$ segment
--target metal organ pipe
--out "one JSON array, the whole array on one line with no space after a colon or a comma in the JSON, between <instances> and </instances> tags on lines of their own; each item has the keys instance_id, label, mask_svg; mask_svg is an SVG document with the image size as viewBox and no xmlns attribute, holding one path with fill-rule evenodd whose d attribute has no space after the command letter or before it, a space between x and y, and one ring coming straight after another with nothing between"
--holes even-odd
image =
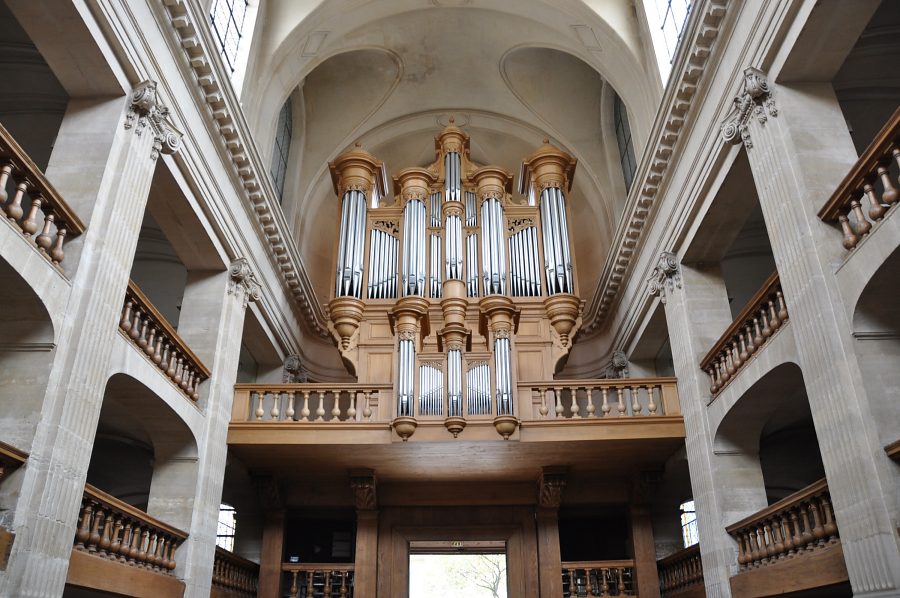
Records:
<instances>
[{"instance_id":1,"label":"metal organ pipe","mask_svg":"<svg viewBox=\"0 0 900 598\"><path fill-rule=\"evenodd\" d=\"M511 376L510 341L508 337L495 338L494 345L494 351L496 375L497 393L497 415L509 415L513 414L511 400L511 387L512 383Z\"/></svg>"},{"instance_id":2,"label":"metal organ pipe","mask_svg":"<svg viewBox=\"0 0 900 598\"><path fill-rule=\"evenodd\" d=\"M554 187L549 187L542 190L541 195L540 208L543 227L543 238L548 294L567 293L573 293L572 274L572 266L566 217L564 196L561 189Z\"/></svg>"},{"instance_id":3,"label":"metal organ pipe","mask_svg":"<svg viewBox=\"0 0 900 598\"><path fill-rule=\"evenodd\" d=\"M364 243L366 212L366 203L365 194L358 190L347 190L343 196L342 203L341 223L339 237L339 250L335 290L337 296L348 296L361 298L362 273L364 258Z\"/></svg>"},{"instance_id":4,"label":"metal organ pipe","mask_svg":"<svg viewBox=\"0 0 900 598\"><path fill-rule=\"evenodd\" d=\"M485 295L492 294L504 294L506 289L506 283L503 217L503 209L499 199L492 197L483 199L482 206L481 240L482 244L482 261Z\"/></svg>"},{"instance_id":5,"label":"metal organ pipe","mask_svg":"<svg viewBox=\"0 0 900 598\"><path fill-rule=\"evenodd\" d=\"M404 208L404 245L402 270L403 276L404 296L417 295L424 295L425 269L425 205L421 200L411 199Z\"/></svg>"},{"instance_id":6,"label":"metal organ pipe","mask_svg":"<svg viewBox=\"0 0 900 598\"><path fill-rule=\"evenodd\" d=\"M398 409L398 416L413 416L412 404L414 389L414 374L415 352L414 340L409 339L401 339L399 342L399 373L398 388L399 392Z\"/></svg>"},{"instance_id":7,"label":"metal organ pipe","mask_svg":"<svg viewBox=\"0 0 900 598\"><path fill-rule=\"evenodd\" d=\"M447 357L448 385L448 416L453 417L462 417L462 357L460 349L451 349L448 353Z\"/></svg>"},{"instance_id":8,"label":"metal organ pipe","mask_svg":"<svg viewBox=\"0 0 900 598\"><path fill-rule=\"evenodd\" d=\"M461 161L459 152L446 152L444 159L445 174L444 193L444 201L461 201Z\"/></svg>"}]
</instances>

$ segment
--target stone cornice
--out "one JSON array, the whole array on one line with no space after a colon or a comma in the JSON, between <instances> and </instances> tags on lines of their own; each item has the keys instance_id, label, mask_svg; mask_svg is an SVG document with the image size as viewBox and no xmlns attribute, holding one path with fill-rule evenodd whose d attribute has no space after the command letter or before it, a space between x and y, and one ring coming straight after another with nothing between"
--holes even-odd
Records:
<instances>
[{"instance_id":1,"label":"stone cornice","mask_svg":"<svg viewBox=\"0 0 900 598\"><path fill-rule=\"evenodd\" d=\"M643 233L655 211L657 193L669 169L669 162L710 56L727 8L727 0L702 0L695 3L666 88L663 100L628 198L599 282L586 310L582 334L589 335L597 331L604 323L625 281L633 260L637 256Z\"/></svg>"},{"instance_id":2,"label":"stone cornice","mask_svg":"<svg viewBox=\"0 0 900 598\"><path fill-rule=\"evenodd\" d=\"M226 80L218 55L207 49L212 47L207 25L197 27L196 22L205 23L205 19L196 17L199 8L190 0L161 0L168 15L172 31L184 53L187 67L193 72L197 86L209 109L207 116L218 131L243 186L243 193L247 201L246 207L257 224L257 233L270 248L269 257L290 293L297 301L309 330L323 338L330 337L325 312L318 300L308 274L277 200L275 192L232 87Z\"/></svg>"}]
</instances>

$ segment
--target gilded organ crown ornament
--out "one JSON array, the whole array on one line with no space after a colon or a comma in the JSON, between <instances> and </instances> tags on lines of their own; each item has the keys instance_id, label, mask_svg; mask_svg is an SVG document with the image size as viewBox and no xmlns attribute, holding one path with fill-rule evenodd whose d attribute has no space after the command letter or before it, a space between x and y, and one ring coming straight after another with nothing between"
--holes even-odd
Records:
<instances>
[{"instance_id":1,"label":"gilded organ crown ornament","mask_svg":"<svg viewBox=\"0 0 900 598\"><path fill-rule=\"evenodd\" d=\"M341 214L335 233L334 297L329 304L330 326L347 367L363 383L392 383L391 397L378 402L390 411L396 440L416 441L421 427L431 421L442 424L452 438L493 429L504 439L516 440L519 408L532 409L529 398L520 408L517 385L532 380L548 380L563 366L581 322L582 301L578 295L568 223L567 200L576 160L547 141L523 162L519 177L519 198L513 199L513 175L501 166L479 164L471 160L468 135L452 120L435 138L435 162L397 170L392 183L394 201L388 200L384 164L357 145L329 164ZM517 330L525 324L530 332L520 338Z\"/></svg>"}]
</instances>

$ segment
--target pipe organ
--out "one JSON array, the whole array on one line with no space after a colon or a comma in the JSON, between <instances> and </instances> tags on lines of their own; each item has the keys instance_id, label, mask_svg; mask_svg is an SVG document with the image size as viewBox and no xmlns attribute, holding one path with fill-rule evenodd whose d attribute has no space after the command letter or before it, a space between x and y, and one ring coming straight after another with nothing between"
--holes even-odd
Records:
<instances>
[{"instance_id":1,"label":"pipe organ","mask_svg":"<svg viewBox=\"0 0 900 598\"><path fill-rule=\"evenodd\" d=\"M427 166L406 168L393 177L393 202L389 196L384 164L357 145L330 163L332 178L341 207L337 235L334 297L329 304L329 324L347 368L364 383L394 383L393 428L399 439L407 440L420 428L419 437L431 438L445 427L455 438L464 431L476 437L491 427L505 439L516 436L518 425L516 414L532 405L517 406L518 387L531 381L548 380L562 367L580 323L581 308L569 235L566 197L574 173L575 159L547 141L521 164L518 195L513 197L512 175L500 166L482 166L471 161L468 136L452 122L435 138L435 161ZM530 391L521 399L531 401Z\"/></svg>"}]
</instances>

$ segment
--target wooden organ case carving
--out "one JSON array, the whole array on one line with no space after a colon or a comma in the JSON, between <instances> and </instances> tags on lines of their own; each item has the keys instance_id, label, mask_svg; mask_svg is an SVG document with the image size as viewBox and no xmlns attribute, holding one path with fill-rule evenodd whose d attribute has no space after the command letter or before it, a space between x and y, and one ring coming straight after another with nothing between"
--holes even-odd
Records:
<instances>
[{"instance_id":1,"label":"wooden organ case carving","mask_svg":"<svg viewBox=\"0 0 900 598\"><path fill-rule=\"evenodd\" d=\"M577 161L547 141L521 164L518 198L512 196L512 175L502 167L473 164L469 154L469 137L452 122L435 138L436 160L426 168L405 168L393 178L394 202L389 204L384 164L357 145L329 164L334 187L341 204L335 250L334 297L329 304L329 325L347 367L363 383L393 383L393 429L402 440L410 438L422 422L439 420L455 438L473 421L490 421L505 440L516 434L519 413L530 412L531 406L517 406L517 388L531 381L551 379L564 363L581 322L583 303L579 298L568 227L566 198Z\"/></svg>"}]
</instances>

